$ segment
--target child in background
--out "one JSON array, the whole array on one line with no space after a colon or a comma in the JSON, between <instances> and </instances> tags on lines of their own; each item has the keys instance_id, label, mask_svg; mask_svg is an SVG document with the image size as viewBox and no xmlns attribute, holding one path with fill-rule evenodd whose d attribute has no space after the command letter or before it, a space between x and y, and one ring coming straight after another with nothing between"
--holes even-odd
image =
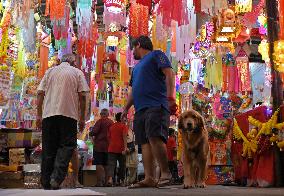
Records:
<instances>
[{"instance_id":1,"label":"child in background","mask_svg":"<svg viewBox=\"0 0 284 196\"><path fill-rule=\"evenodd\" d=\"M176 181L178 179L177 170L177 147L175 135L175 130L173 128L169 128L169 137L167 143L167 149L168 163L170 171L172 175L173 180Z\"/></svg>"}]
</instances>

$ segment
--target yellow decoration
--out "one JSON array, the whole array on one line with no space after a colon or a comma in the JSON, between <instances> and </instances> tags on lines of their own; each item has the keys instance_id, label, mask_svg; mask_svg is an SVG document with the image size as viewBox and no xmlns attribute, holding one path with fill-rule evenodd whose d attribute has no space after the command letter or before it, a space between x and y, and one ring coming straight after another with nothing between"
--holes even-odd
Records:
<instances>
[{"instance_id":1,"label":"yellow decoration","mask_svg":"<svg viewBox=\"0 0 284 196\"><path fill-rule=\"evenodd\" d=\"M264 62L268 62L270 61L269 54L269 44L266 39L263 39L258 47L258 50L259 52L262 56L262 60L266 61Z\"/></svg>"},{"instance_id":2,"label":"yellow decoration","mask_svg":"<svg viewBox=\"0 0 284 196\"><path fill-rule=\"evenodd\" d=\"M263 123L256 119L250 116L249 117L248 119L249 123L258 128L258 132L257 134L257 130L253 128L247 135L247 137L244 135L237 123L236 119L234 119L234 123L233 132L235 138L239 140L243 140L243 152L242 156L250 158L252 158L252 153L255 153L258 147L257 142L261 134L267 135L271 135L272 134L272 130L273 128L282 129L284 126L284 122L280 123L277 123L279 108L273 115L268 122ZM274 135L269 139L272 143L278 141L278 137ZM277 144L280 149L284 148L284 141L282 141Z\"/></svg>"},{"instance_id":3,"label":"yellow decoration","mask_svg":"<svg viewBox=\"0 0 284 196\"><path fill-rule=\"evenodd\" d=\"M234 121L234 126L233 131L235 138L244 140L243 141L243 151L242 156L245 157L252 158L252 153L255 153L257 150L257 142L254 137L249 140L246 138L239 127L237 122L235 118Z\"/></svg>"},{"instance_id":4,"label":"yellow decoration","mask_svg":"<svg viewBox=\"0 0 284 196\"><path fill-rule=\"evenodd\" d=\"M278 116L279 110L279 108L273 115L269 121L264 123L261 122L257 120L250 116L248 119L249 123L253 125L258 127L259 131L256 137L256 141L258 139L261 134L270 135L272 133L272 129L277 127L282 126L280 125L284 123L277 123Z\"/></svg>"},{"instance_id":5,"label":"yellow decoration","mask_svg":"<svg viewBox=\"0 0 284 196\"><path fill-rule=\"evenodd\" d=\"M277 70L281 72L284 72L284 40L279 40L274 43L274 50L273 59L275 63L276 67Z\"/></svg>"},{"instance_id":6,"label":"yellow decoration","mask_svg":"<svg viewBox=\"0 0 284 196\"><path fill-rule=\"evenodd\" d=\"M0 45L0 63L4 63L5 60L7 56L7 50L9 45L8 30L5 30L2 34L2 39Z\"/></svg>"},{"instance_id":7,"label":"yellow decoration","mask_svg":"<svg viewBox=\"0 0 284 196\"><path fill-rule=\"evenodd\" d=\"M251 12L252 10L252 0L236 0L235 3L235 12L238 13L242 13Z\"/></svg>"}]
</instances>

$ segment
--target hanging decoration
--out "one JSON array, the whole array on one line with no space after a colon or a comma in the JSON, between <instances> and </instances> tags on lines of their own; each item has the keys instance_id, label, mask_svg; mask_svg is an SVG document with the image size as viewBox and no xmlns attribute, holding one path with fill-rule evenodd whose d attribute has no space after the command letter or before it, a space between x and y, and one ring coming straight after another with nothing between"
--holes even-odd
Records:
<instances>
[{"instance_id":1,"label":"hanging decoration","mask_svg":"<svg viewBox=\"0 0 284 196\"><path fill-rule=\"evenodd\" d=\"M124 0L104 0L104 2L106 9L110 12L115 13L119 13L123 10L124 6Z\"/></svg>"},{"instance_id":2,"label":"hanging decoration","mask_svg":"<svg viewBox=\"0 0 284 196\"><path fill-rule=\"evenodd\" d=\"M92 4L92 0L79 0L77 1L76 14L76 22L78 26L78 39L85 38L87 38L86 39L90 37L92 32L91 30L93 25L93 19Z\"/></svg>"},{"instance_id":3,"label":"hanging decoration","mask_svg":"<svg viewBox=\"0 0 284 196\"><path fill-rule=\"evenodd\" d=\"M172 20L176 21L178 24L178 26L189 24L188 16L187 1L188 0L181 0L177 1L173 0L160 0L159 6L157 12L158 16L160 13L162 16L162 23L170 28Z\"/></svg>"},{"instance_id":4,"label":"hanging decoration","mask_svg":"<svg viewBox=\"0 0 284 196\"><path fill-rule=\"evenodd\" d=\"M130 11L129 33L129 35L135 38L136 38L142 35L148 35L148 30L149 12L149 8L146 6L141 5L134 2L134 3L131 4Z\"/></svg>"},{"instance_id":5,"label":"hanging decoration","mask_svg":"<svg viewBox=\"0 0 284 196\"><path fill-rule=\"evenodd\" d=\"M258 48L259 53L262 55L262 60L266 61L264 62L268 62L270 61L269 54L269 44L266 39L263 39L259 45Z\"/></svg>"},{"instance_id":6,"label":"hanging decoration","mask_svg":"<svg viewBox=\"0 0 284 196\"><path fill-rule=\"evenodd\" d=\"M275 63L277 70L281 72L284 72L284 40L279 40L274 43L274 50L273 59Z\"/></svg>"},{"instance_id":7,"label":"hanging decoration","mask_svg":"<svg viewBox=\"0 0 284 196\"><path fill-rule=\"evenodd\" d=\"M277 110L268 121L264 123L257 120L250 116L248 120L251 125L255 126L247 135L247 137L245 136L240 128L236 119L234 119L234 123L233 134L235 139L242 140L243 142L243 151L242 156L250 158L252 158L253 153L256 153L259 147L260 147L264 144L257 142L261 139L262 135L270 136L272 133L273 128L281 129L284 125L284 123L277 123L277 121L279 110Z\"/></svg>"},{"instance_id":8,"label":"hanging decoration","mask_svg":"<svg viewBox=\"0 0 284 196\"><path fill-rule=\"evenodd\" d=\"M105 26L105 31L118 31L118 28L119 30L121 26L126 26L126 11L127 10L123 9L119 12L118 13L109 11L110 10L106 8L106 5L104 10L103 17L103 22Z\"/></svg>"},{"instance_id":9,"label":"hanging decoration","mask_svg":"<svg viewBox=\"0 0 284 196\"><path fill-rule=\"evenodd\" d=\"M239 14L244 13L251 12L252 10L252 0L236 0L235 3L235 12Z\"/></svg>"},{"instance_id":10,"label":"hanging decoration","mask_svg":"<svg viewBox=\"0 0 284 196\"><path fill-rule=\"evenodd\" d=\"M78 50L78 54L79 54L83 57L87 58L92 58L93 55L95 50L95 46L97 42L98 37L98 29L96 25L93 25L92 1L93 0L79 0L78 2L77 0L76 17L76 21L78 25L78 46L77 44Z\"/></svg>"},{"instance_id":11,"label":"hanging decoration","mask_svg":"<svg viewBox=\"0 0 284 196\"><path fill-rule=\"evenodd\" d=\"M249 61L248 57L239 57L237 58L236 59L236 64L238 68L239 73L239 77L241 81L241 91L245 92L250 91L251 91L251 83L249 67Z\"/></svg>"},{"instance_id":12,"label":"hanging decoration","mask_svg":"<svg viewBox=\"0 0 284 196\"><path fill-rule=\"evenodd\" d=\"M64 18L65 16L65 8L67 1L65 0L46 0L46 5L45 16L50 15L50 19L53 21L56 20L60 20Z\"/></svg>"},{"instance_id":13,"label":"hanging decoration","mask_svg":"<svg viewBox=\"0 0 284 196\"><path fill-rule=\"evenodd\" d=\"M265 6L265 0L260 0L257 6L250 12L245 13L243 17L242 18L242 24L243 24L248 27L250 27L255 24L256 21L261 11Z\"/></svg>"},{"instance_id":14,"label":"hanging decoration","mask_svg":"<svg viewBox=\"0 0 284 196\"><path fill-rule=\"evenodd\" d=\"M279 27L280 25L279 39L284 40L284 1L282 0L277 1L279 2Z\"/></svg>"}]
</instances>

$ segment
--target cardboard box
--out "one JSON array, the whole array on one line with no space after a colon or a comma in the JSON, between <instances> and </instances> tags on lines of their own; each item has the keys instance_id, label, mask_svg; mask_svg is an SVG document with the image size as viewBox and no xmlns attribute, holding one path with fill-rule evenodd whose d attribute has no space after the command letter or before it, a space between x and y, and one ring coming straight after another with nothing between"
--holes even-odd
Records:
<instances>
[{"instance_id":1,"label":"cardboard box","mask_svg":"<svg viewBox=\"0 0 284 196\"><path fill-rule=\"evenodd\" d=\"M21 165L25 164L26 159L25 156L25 148L13 148L9 149L9 165Z\"/></svg>"},{"instance_id":2,"label":"cardboard box","mask_svg":"<svg viewBox=\"0 0 284 196\"><path fill-rule=\"evenodd\" d=\"M83 170L83 186L86 187L92 187L96 186L97 181L96 170Z\"/></svg>"},{"instance_id":3,"label":"cardboard box","mask_svg":"<svg viewBox=\"0 0 284 196\"><path fill-rule=\"evenodd\" d=\"M8 142L8 134L4 132L3 133L0 129L0 153L3 149L7 148Z\"/></svg>"},{"instance_id":4,"label":"cardboard box","mask_svg":"<svg viewBox=\"0 0 284 196\"><path fill-rule=\"evenodd\" d=\"M16 172L0 172L0 180L18 180L23 179L23 173L22 171L18 171Z\"/></svg>"}]
</instances>

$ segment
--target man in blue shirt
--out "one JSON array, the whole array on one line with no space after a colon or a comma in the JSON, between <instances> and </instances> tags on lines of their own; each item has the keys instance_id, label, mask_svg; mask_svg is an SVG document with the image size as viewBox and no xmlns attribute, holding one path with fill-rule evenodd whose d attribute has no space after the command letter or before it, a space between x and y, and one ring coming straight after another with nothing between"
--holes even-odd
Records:
<instances>
[{"instance_id":1,"label":"man in blue shirt","mask_svg":"<svg viewBox=\"0 0 284 196\"><path fill-rule=\"evenodd\" d=\"M170 61L162 51L156 50L153 51L153 46L149 37L145 36L141 36L133 42L134 50L133 54L135 59L140 61L135 67L132 73L130 84L133 87L129 94L128 100L123 112L122 117L125 118L131 106L134 105L135 109L134 126L134 130L136 138L136 143L142 145L142 153L145 176L144 180L128 188L152 187L168 185L170 182L172 177L168 167L167 152L166 146L168 135L168 130L170 118L170 114L174 114L176 111L175 94L175 75L172 69ZM161 175L158 184L155 180L154 171L154 161L157 161L161 170Z\"/></svg>"}]
</instances>

